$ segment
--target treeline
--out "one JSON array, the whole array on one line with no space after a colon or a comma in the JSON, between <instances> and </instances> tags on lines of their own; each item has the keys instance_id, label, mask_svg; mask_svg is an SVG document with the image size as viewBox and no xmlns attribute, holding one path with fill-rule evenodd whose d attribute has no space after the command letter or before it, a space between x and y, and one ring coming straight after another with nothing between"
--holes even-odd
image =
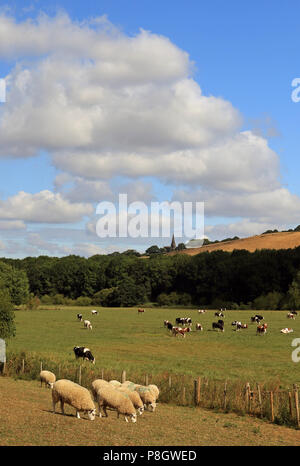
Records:
<instances>
[{"instance_id":1,"label":"treeline","mask_svg":"<svg viewBox=\"0 0 300 466\"><path fill-rule=\"evenodd\" d=\"M73 255L61 258L42 256L36 258L30 257L23 259L1 259L2 267L9 267L4 274L9 283L13 303L30 302L32 307L39 301L44 304L65 304L113 306L131 306L153 302L162 305L191 305L217 308L222 307L234 309L300 309L300 247L294 249L280 250L262 250L251 253L245 250L204 252L195 256L180 254L172 256L156 254L146 259L137 257L134 253L128 254L95 255L87 259Z\"/></svg>"}]
</instances>

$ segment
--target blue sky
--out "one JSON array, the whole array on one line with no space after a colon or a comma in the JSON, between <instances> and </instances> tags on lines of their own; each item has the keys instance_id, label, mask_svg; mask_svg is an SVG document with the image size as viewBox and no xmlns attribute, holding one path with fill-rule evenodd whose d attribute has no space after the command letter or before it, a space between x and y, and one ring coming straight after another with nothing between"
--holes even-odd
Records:
<instances>
[{"instance_id":1,"label":"blue sky","mask_svg":"<svg viewBox=\"0 0 300 466\"><path fill-rule=\"evenodd\" d=\"M95 202L103 200L115 200L119 187L126 186L131 199L146 201L179 199L205 202L206 234L213 239L236 235L245 236L259 233L268 228L287 228L299 225L300 191L298 180L299 164L298 149L300 104L292 101L292 80L300 75L298 52L300 43L298 22L300 7L297 1L209 1L90 1L58 1L28 1L0 2L2 21L0 25L0 79L9 77L7 102L0 105L0 195L0 255L18 257L45 253L59 255L74 253L84 255L134 247L142 251L155 240L101 241L93 232ZM77 58L92 60L100 69L92 71L80 102L71 94L76 82L63 70L61 76L53 78L49 67L49 97L44 72L46 66L69 63L76 73L90 73L85 65L79 66ZM106 110L113 100L119 113L131 115L144 104L140 120L149 122L149 132L153 132L153 145L145 133L148 127L129 128L128 141L123 119L116 123ZM73 137L71 123L59 135L61 111L53 104L59 84L64 87L64 107L75 119ZM89 83L95 84L105 94L100 106L108 120L95 116L96 108L88 99ZM67 30L83 44L79 57L69 44ZM159 94L166 102L167 114L161 115L158 103L150 115L149 110ZM29 74L36 89L42 89L43 96L29 86L29 93L18 87ZM104 36L93 20L105 15L107 19ZM93 31L99 48L90 54L90 35ZM91 156L90 161L98 166L94 173L87 163L82 167L81 159ZM186 157L196 169L194 174L185 174ZM111 135L112 143L97 136L104 129ZM49 204L52 216L49 222L41 213ZM69 19L59 26L59 15L66 15ZM64 229L74 233L62 239ZM130 87L131 100L123 97ZM27 23L28 29L22 41L23 27ZM30 42L31 31L36 36L35 42ZM138 156L126 166L133 153ZM161 118L160 127L155 125L157 117ZM178 112L178 122L174 114L174 107ZM44 22L37 18L43 12ZM106 60L109 68L101 68ZM140 56L141 41L144 59ZM184 106L180 116L180 101ZM140 29L148 32L143 37ZM40 105L34 117L32 112ZM153 164L147 163L151 155ZM167 169L171 159L170 174Z\"/></svg>"}]
</instances>

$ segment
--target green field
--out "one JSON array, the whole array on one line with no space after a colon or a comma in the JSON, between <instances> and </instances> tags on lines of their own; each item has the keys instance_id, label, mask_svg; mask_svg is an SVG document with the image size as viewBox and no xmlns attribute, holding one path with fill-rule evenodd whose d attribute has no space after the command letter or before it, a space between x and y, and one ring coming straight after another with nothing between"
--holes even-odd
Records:
<instances>
[{"instance_id":1,"label":"green field","mask_svg":"<svg viewBox=\"0 0 300 466\"><path fill-rule=\"evenodd\" d=\"M287 311L260 311L269 326L266 335L256 335L256 324L251 323L250 317L257 311L227 311L225 319L225 332L213 331L211 327L212 322L217 320L212 310L201 315L195 310L148 308L144 314L138 314L136 309L108 308L98 308L99 312L97 316L92 316L89 308L62 307L56 310L16 311L17 336L8 341L8 354L22 352L36 354L41 360L46 357L71 363L75 361L73 346L88 346L96 359L95 369L126 370L129 379L130 374L143 373L148 374L169 373L202 376L218 380L240 380L261 383L275 379L280 380L280 384L284 389L294 383L300 383L300 363L294 363L291 358L293 348L290 344L294 338L300 337L300 315L294 321L286 318ZM166 318L175 324L175 318L181 316L192 317L194 330L185 337L172 337L162 323ZM87 330L75 317L79 311L92 322L93 330ZM232 320L240 320L244 323L248 323L248 329L236 332L231 325ZM286 335L280 334L280 329L288 326L294 329L293 333ZM202 332L194 331L196 322L200 322L204 328Z\"/></svg>"}]
</instances>

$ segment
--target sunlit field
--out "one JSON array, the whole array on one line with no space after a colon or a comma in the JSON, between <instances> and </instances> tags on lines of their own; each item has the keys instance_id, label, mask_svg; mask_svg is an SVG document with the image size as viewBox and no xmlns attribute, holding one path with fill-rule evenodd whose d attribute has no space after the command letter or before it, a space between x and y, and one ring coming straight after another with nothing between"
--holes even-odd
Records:
<instances>
[{"instance_id":1,"label":"sunlit field","mask_svg":"<svg viewBox=\"0 0 300 466\"><path fill-rule=\"evenodd\" d=\"M33 353L39 357L51 357L58 361L71 362L75 360L73 346L88 346L96 359L95 369L125 370L129 373L155 374L164 372L197 376L203 376L219 380L230 379L238 379L251 382L263 382L277 378L283 388L295 383L300 383L300 363L292 362L292 340L300 336L300 315L294 320L286 319L287 311L259 311L265 318L264 322L268 323L267 333L263 335L256 335L256 324L249 318L258 311L226 311L224 333L212 329L212 322L219 320L214 315L215 311L208 311L200 316L196 310L146 308L145 313L138 314L137 309L107 308L98 308L98 315L92 317L91 312L92 307L86 308L62 307L56 310L42 309L34 311L16 311L17 336L8 341L8 354L23 352L27 354ZM176 317L191 317L193 322L192 330L185 338L172 336L163 323L165 319L170 320L174 325ZM83 313L83 318L91 321L93 330L85 329L83 323L77 320L76 313ZM235 319L248 324L248 328L237 332L231 324ZM280 330L285 327L293 327L294 333L286 335L281 334ZM195 322L202 323L204 331L195 331Z\"/></svg>"}]
</instances>

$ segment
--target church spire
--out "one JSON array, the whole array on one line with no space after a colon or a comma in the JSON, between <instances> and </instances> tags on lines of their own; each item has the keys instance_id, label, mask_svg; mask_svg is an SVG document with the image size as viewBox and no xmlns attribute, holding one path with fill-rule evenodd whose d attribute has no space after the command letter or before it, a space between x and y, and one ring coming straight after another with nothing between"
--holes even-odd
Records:
<instances>
[{"instance_id":1,"label":"church spire","mask_svg":"<svg viewBox=\"0 0 300 466\"><path fill-rule=\"evenodd\" d=\"M176 246L176 244L174 235L173 233L171 245L171 250L175 250Z\"/></svg>"}]
</instances>

